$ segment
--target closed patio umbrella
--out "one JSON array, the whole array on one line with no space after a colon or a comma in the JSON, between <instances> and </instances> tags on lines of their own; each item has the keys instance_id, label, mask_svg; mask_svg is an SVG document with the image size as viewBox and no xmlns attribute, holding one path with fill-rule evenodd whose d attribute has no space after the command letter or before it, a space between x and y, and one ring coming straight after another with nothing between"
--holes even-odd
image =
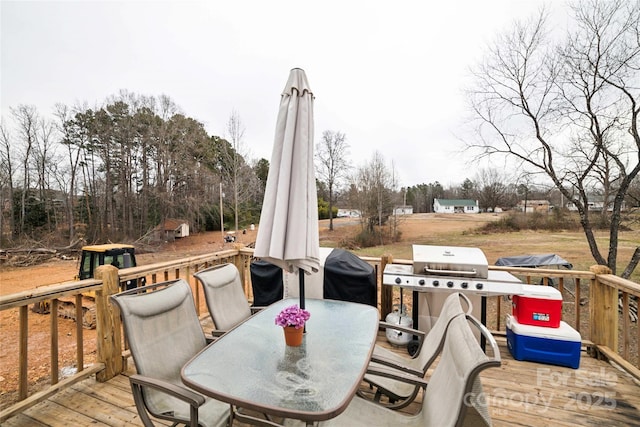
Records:
<instances>
[{"instance_id":1,"label":"closed patio umbrella","mask_svg":"<svg viewBox=\"0 0 640 427\"><path fill-rule=\"evenodd\" d=\"M318 272L319 266L319 245L318 218L313 147L314 141L313 98L304 70L295 68L290 71L289 78L282 94L276 127L274 143L255 247L254 256L277 265L290 272L298 270L300 283L300 307L304 309L304 273Z\"/></svg>"}]
</instances>

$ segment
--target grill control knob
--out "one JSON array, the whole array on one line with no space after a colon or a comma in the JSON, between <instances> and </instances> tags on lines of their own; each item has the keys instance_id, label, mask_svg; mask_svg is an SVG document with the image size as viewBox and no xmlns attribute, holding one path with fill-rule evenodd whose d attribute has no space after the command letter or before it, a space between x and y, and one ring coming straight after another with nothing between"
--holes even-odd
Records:
<instances>
[{"instance_id":1,"label":"grill control knob","mask_svg":"<svg viewBox=\"0 0 640 427\"><path fill-rule=\"evenodd\" d=\"M466 289L468 288L468 282L462 282L461 284L461 288Z\"/></svg>"},{"instance_id":2,"label":"grill control knob","mask_svg":"<svg viewBox=\"0 0 640 427\"><path fill-rule=\"evenodd\" d=\"M437 280L433 280L432 284L433 284L434 287L438 287L439 285L439 281Z\"/></svg>"},{"instance_id":3,"label":"grill control knob","mask_svg":"<svg viewBox=\"0 0 640 427\"><path fill-rule=\"evenodd\" d=\"M476 283L476 289L481 290L483 288L483 284L481 283Z\"/></svg>"},{"instance_id":4,"label":"grill control knob","mask_svg":"<svg viewBox=\"0 0 640 427\"><path fill-rule=\"evenodd\" d=\"M454 282L452 281L448 281L447 283L447 287L452 288L454 286Z\"/></svg>"},{"instance_id":5,"label":"grill control knob","mask_svg":"<svg viewBox=\"0 0 640 427\"><path fill-rule=\"evenodd\" d=\"M395 282L396 284L400 284L402 281L403 280L399 277L396 277Z\"/></svg>"},{"instance_id":6,"label":"grill control knob","mask_svg":"<svg viewBox=\"0 0 640 427\"><path fill-rule=\"evenodd\" d=\"M418 283L419 283L419 285L423 286L425 285L425 281L424 279L420 279Z\"/></svg>"}]
</instances>

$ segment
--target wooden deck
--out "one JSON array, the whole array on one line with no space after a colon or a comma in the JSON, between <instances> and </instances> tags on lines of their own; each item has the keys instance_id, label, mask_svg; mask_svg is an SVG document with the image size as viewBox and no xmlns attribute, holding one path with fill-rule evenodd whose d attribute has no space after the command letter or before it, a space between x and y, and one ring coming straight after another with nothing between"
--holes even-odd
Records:
<instances>
[{"instance_id":1,"label":"wooden deck","mask_svg":"<svg viewBox=\"0 0 640 427\"><path fill-rule=\"evenodd\" d=\"M625 372L604 361L589 357L583 350L579 370L514 360L511 356L502 337L497 337L503 361L501 367L486 370L481 376L495 426L640 426L640 384ZM131 393L127 376L120 375L106 383L98 383L92 378L76 384L3 423L3 427L24 426L141 426ZM382 332L379 336L379 343L388 346ZM406 410L415 411L420 403L415 403ZM170 425L159 421L157 425ZM238 422L233 426L244 426ZM405 349L398 350L405 354Z\"/></svg>"}]
</instances>

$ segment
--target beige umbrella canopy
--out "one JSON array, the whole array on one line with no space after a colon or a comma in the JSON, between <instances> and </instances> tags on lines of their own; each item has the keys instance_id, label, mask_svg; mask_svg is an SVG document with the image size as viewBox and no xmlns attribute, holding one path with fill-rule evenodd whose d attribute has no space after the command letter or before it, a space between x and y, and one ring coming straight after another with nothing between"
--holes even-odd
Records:
<instances>
[{"instance_id":1,"label":"beige umbrella canopy","mask_svg":"<svg viewBox=\"0 0 640 427\"><path fill-rule=\"evenodd\" d=\"M304 308L304 273L318 272L319 266L319 241L317 199L314 162L314 151L313 94L309 86L305 72L301 69L295 67L290 73L288 81L282 94L277 122L273 149L255 247L254 256L275 264L290 272L299 270L300 284L300 306Z\"/></svg>"}]
</instances>

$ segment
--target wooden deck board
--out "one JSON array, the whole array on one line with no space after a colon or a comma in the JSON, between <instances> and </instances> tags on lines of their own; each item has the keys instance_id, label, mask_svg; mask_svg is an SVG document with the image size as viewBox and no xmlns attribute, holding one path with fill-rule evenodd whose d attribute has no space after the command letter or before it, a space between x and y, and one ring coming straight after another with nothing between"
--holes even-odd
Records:
<instances>
[{"instance_id":1,"label":"wooden deck board","mask_svg":"<svg viewBox=\"0 0 640 427\"><path fill-rule=\"evenodd\" d=\"M19 414L9 419L3 423L3 427L23 426L36 427L46 427L47 425L40 422L24 414Z\"/></svg>"},{"instance_id":2,"label":"wooden deck board","mask_svg":"<svg viewBox=\"0 0 640 427\"><path fill-rule=\"evenodd\" d=\"M108 425L94 418L75 411L68 410L67 408L49 399L38 404L26 410L24 414L45 425L50 426L68 426L72 425L79 426L96 426L103 427ZM11 419L9 419L2 426L8 426Z\"/></svg>"},{"instance_id":3,"label":"wooden deck board","mask_svg":"<svg viewBox=\"0 0 640 427\"><path fill-rule=\"evenodd\" d=\"M119 406L119 401L112 402L104 400L93 395L87 394L77 389L67 389L52 397L51 400L70 411L75 412L96 420L110 426L118 426L131 425L139 422L139 417L131 398L131 404L124 407Z\"/></svg>"},{"instance_id":4,"label":"wooden deck board","mask_svg":"<svg viewBox=\"0 0 640 427\"><path fill-rule=\"evenodd\" d=\"M589 357L584 351L581 355L580 369L575 369L514 360L508 351L504 338L498 337L503 363L501 367L487 370L480 374L495 427L518 426L621 426L640 425L640 385L628 374L606 362ZM3 427L26 426L40 426L61 427L90 425L95 426L141 426L131 393L128 378L123 374L105 383L98 383L92 378L78 383L3 423ZM402 412L417 412L420 408L420 398ZM383 334L379 334L379 344L390 347ZM402 354L406 354L406 349L394 348ZM233 426L240 427L245 425L237 422ZM159 420L158 425L170 425Z\"/></svg>"}]
</instances>

